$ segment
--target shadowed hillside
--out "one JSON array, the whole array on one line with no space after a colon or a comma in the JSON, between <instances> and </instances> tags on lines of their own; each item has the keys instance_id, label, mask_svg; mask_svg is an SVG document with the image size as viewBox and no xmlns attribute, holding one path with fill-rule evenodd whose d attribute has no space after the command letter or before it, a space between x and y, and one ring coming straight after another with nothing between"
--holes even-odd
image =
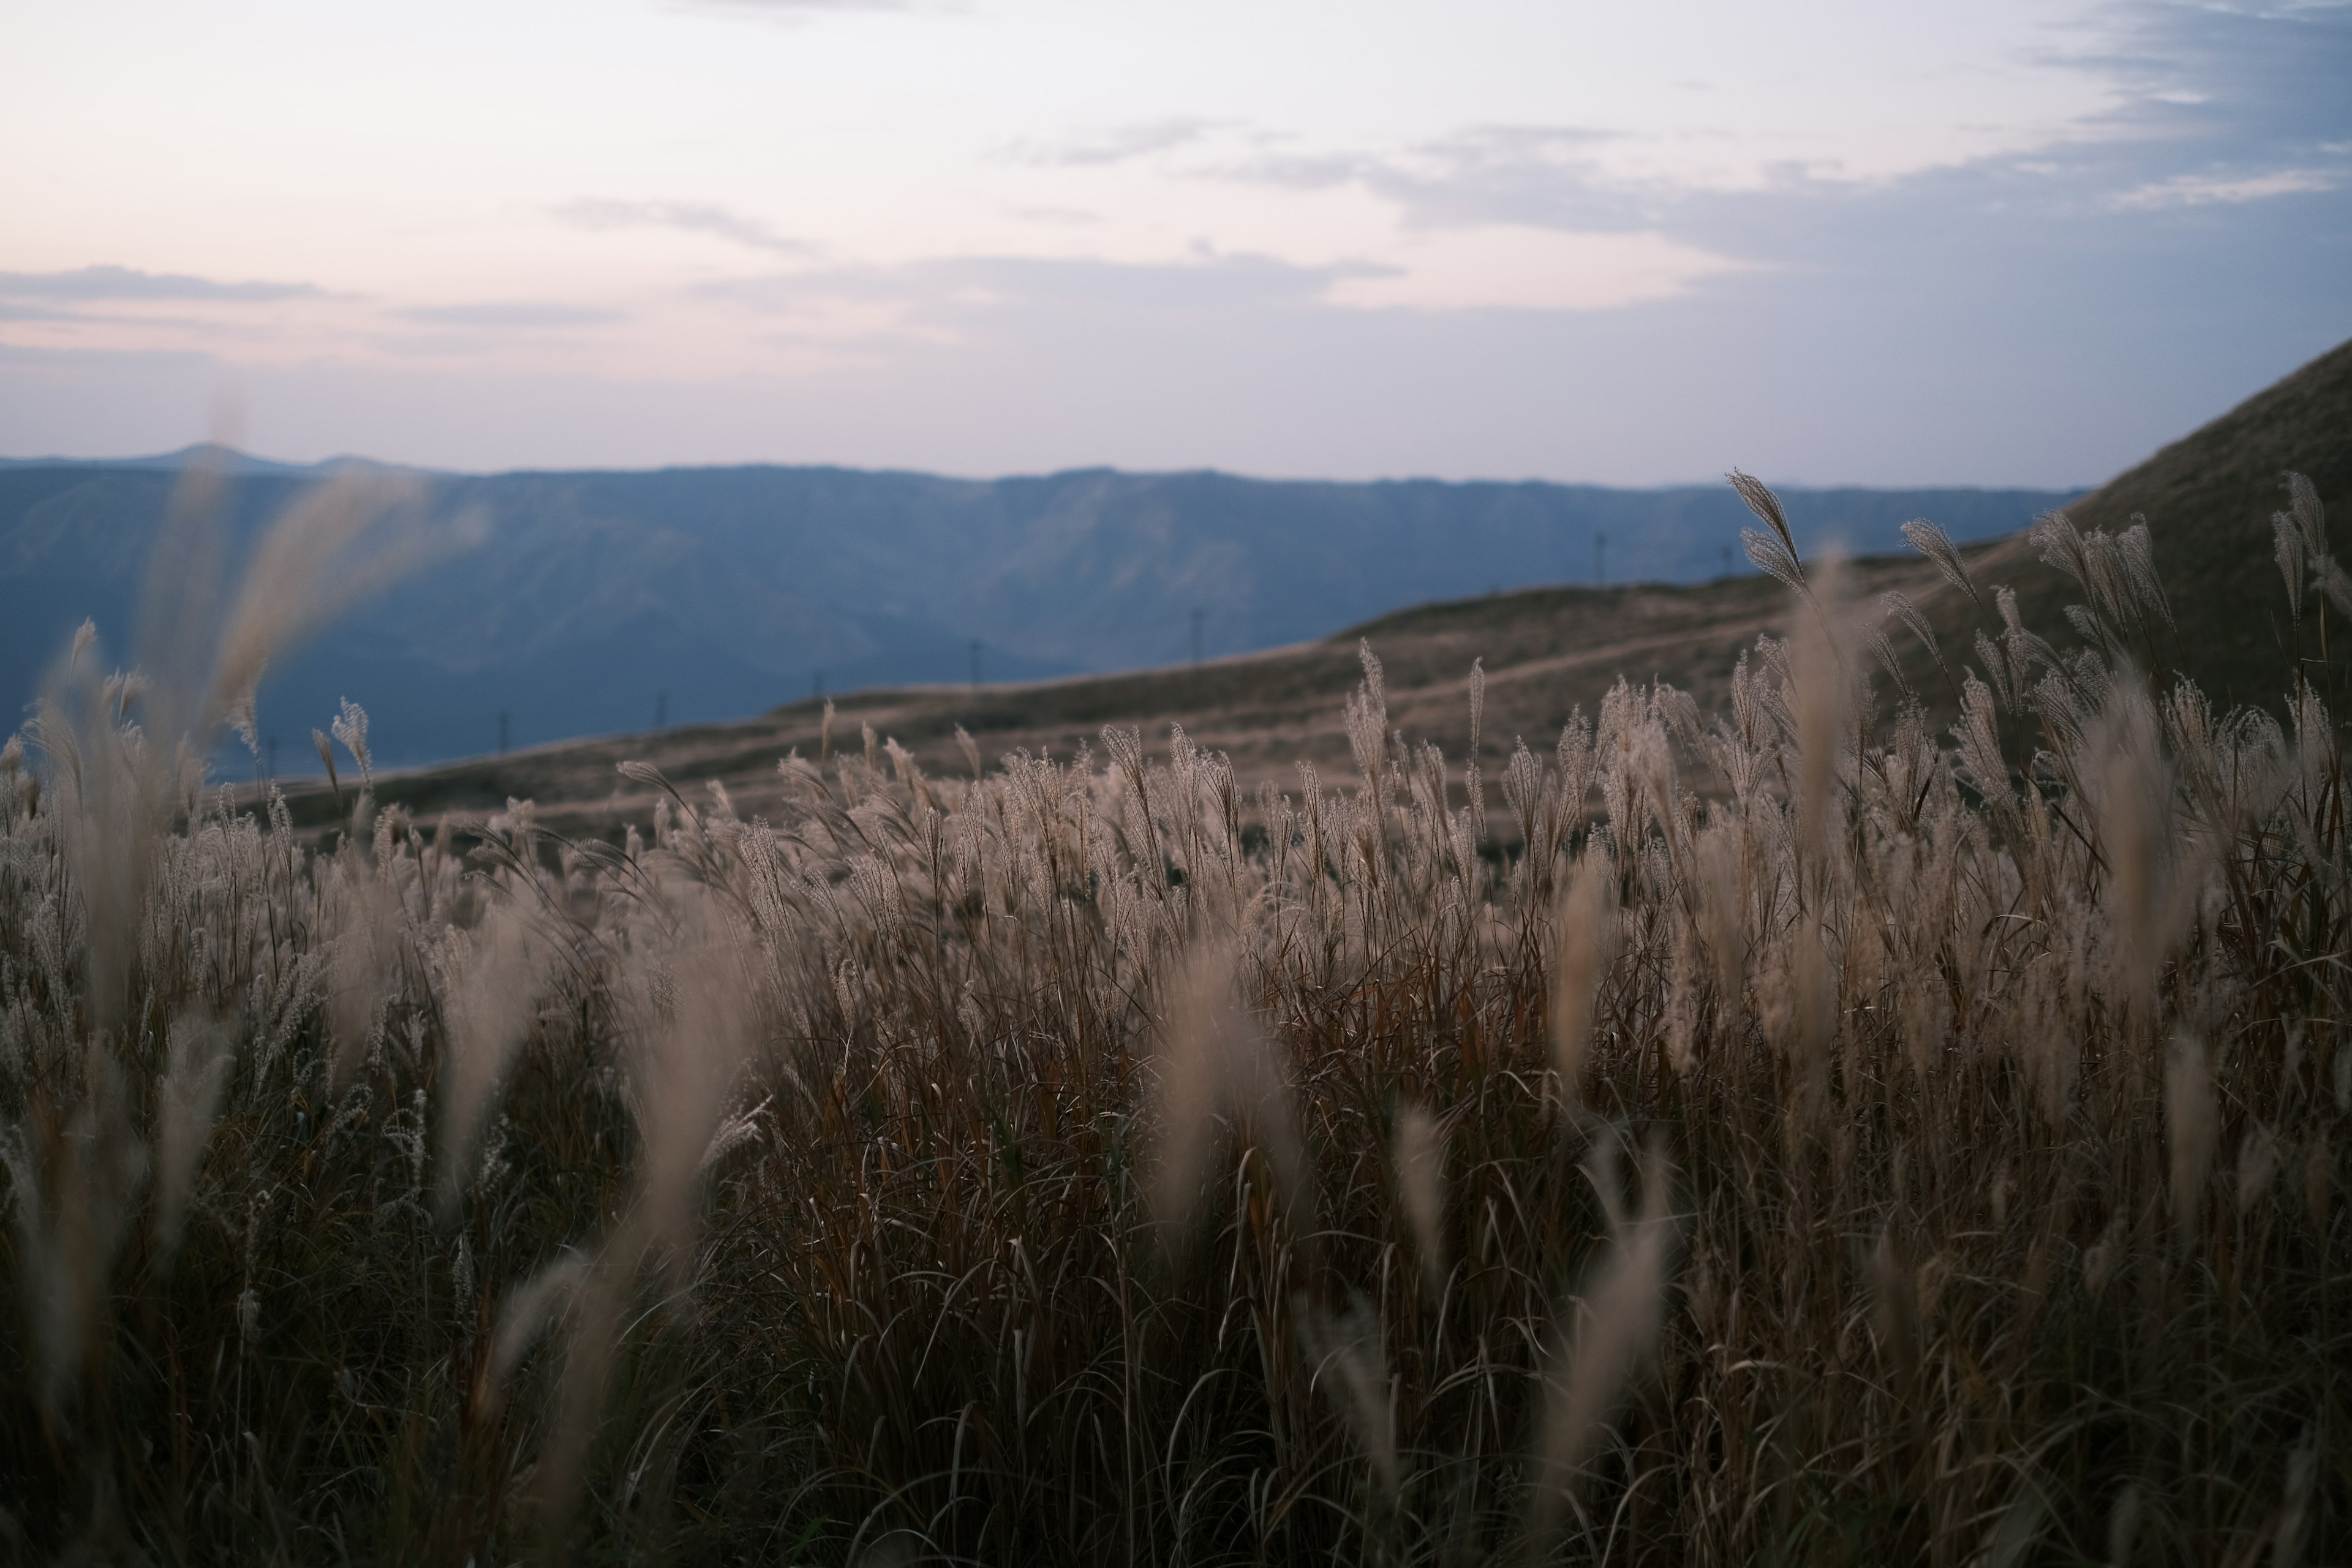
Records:
<instances>
[{"instance_id":1,"label":"shadowed hillside","mask_svg":"<svg viewBox=\"0 0 2352 1568\"><path fill-rule=\"evenodd\" d=\"M2272 516L2287 505L2281 477L2294 470L2312 479L2331 519L2339 558L2352 534L2352 342L2321 356L2065 509L2080 529L2118 532L2144 515L2178 625L2177 663L2219 701L2278 705L2290 619L2280 573L2272 557ZM2057 608L2072 595L2060 574L2041 564L2028 542L2019 537L1979 553L1980 577L2014 583L2029 623L2063 627ZM2343 639L2336 638L2331 650L2335 679L2348 668Z\"/></svg>"}]
</instances>

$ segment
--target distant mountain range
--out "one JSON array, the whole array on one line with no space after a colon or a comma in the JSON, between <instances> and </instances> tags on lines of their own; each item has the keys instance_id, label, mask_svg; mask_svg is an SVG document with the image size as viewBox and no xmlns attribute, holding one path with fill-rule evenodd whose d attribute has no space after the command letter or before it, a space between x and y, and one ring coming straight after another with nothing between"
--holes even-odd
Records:
<instances>
[{"instance_id":1,"label":"distant mountain range","mask_svg":"<svg viewBox=\"0 0 2352 1568\"><path fill-rule=\"evenodd\" d=\"M280 770L304 770L308 736L346 695L366 706L385 763L418 763L495 750L505 713L511 745L746 716L825 689L969 681L976 642L982 680L992 683L1183 662L1278 647L1415 604L1539 584L1591 582L1603 558L1609 581L1691 582L1748 570L1737 547L1748 513L1723 485L1633 489L1535 482L1274 482L1209 472L1133 474L1098 469L982 481L826 468L740 468L423 476L436 512L484 519L481 542L385 591L272 673L260 700L264 731L284 737ZM148 552L187 454L122 461L22 460L0 463L0 712L26 702L81 619L95 618L115 658L124 660ZM1901 522L1926 515L1964 541L2008 533L2072 497L2048 490L1792 489L1780 492L1804 542L1872 552L1898 547ZM246 542L333 464L307 469L228 454L223 507L232 541Z\"/></svg>"}]
</instances>

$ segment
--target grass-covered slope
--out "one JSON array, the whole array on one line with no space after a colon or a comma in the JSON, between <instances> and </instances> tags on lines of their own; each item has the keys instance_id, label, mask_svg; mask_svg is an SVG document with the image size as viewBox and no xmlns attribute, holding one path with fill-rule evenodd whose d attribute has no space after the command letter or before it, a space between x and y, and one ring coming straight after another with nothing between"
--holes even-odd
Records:
<instances>
[{"instance_id":1,"label":"grass-covered slope","mask_svg":"<svg viewBox=\"0 0 2352 1568\"><path fill-rule=\"evenodd\" d=\"M931 766L864 733L775 768L791 725L668 737L665 756L763 782L758 802L579 752L513 760L641 795L607 838L550 836L522 805L460 832L362 798L331 847L199 784L176 736L202 658L131 693L90 663L0 760L0 1534L24 1562L1219 1564L1313 1563L2305 1564L2352 1554L2351 826L2340 724L2288 663L2289 713L2227 712L2102 653L2163 635L2152 595L2093 595L2079 657L2027 640L1946 746L1908 710L1866 700L1867 628L1745 585L1530 601L1484 696L1486 734L1588 681L1654 668L1715 697L1624 686L1558 739L1474 770L1411 737L1468 728L1460 671L1496 623L1445 607L1380 629L1392 670L1331 643L1160 680L1008 694L995 738L1094 732L1091 759ZM1338 753L1263 794L1220 755L1099 725L1149 699L1181 700L1273 757L1292 712L1338 710ZM1737 673L1686 676L1763 622L1795 626ZM877 716L947 725L947 697L877 699ZM239 648L269 621L237 616L188 640Z\"/></svg>"},{"instance_id":2,"label":"grass-covered slope","mask_svg":"<svg viewBox=\"0 0 2352 1568\"><path fill-rule=\"evenodd\" d=\"M1540 748L1578 707L1591 715L1615 681L1668 681L1709 705L1723 698L1736 657L1760 635L1788 629L1791 602L1769 578L1746 574L1705 584L1528 589L1427 605L1386 615L1325 639L1192 667L975 689L952 685L861 692L839 702L833 744L857 744L862 725L908 746L933 769L961 765L953 732L962 725L990 760L1021 748L1068 757L1108 723L1143 727L1155 744L1169 724L1230 756L1244 779L1295 785L1295 760L1329 768L1349 756L1339 704L1357 679L1356 642L1369 638L1386 667L1391 711L1402 728L1461 757L1468 746L1466 680L1474 660L1482 660L1487 682L1482 762L1498 767L1517 736ZM2272 514L2287 504L2280 480L2290 468L2309 475L2339 527L2352 531L2352 343L2346 343L2069 506L2078 528L2118 533L2145 513L2177 625L2157 637L2158 657L2227 699L2281 710L2297 658L2323 690L2352 670L2352 626L2330 639L2331 664L2318 663L2317 609L2297 640L2272 548ZM719 778L751 805L774 797L774 762L792 749L813 757L824 744L822 705L811 700L745 722L614 737L466 763L387 782L386 795L423 812L494 810L509 795L533 797L555 820L602 832L650 810L651 795L617 779L617 761L643 757L688 783ZM2024 617L2062 648L2074 637L2059 610L2076 592L2021 534L1964 549L1984 598L1972 603L1916 554L1859 558L1841 580L1847 605L1869 619L1878 595L1895 590L1915 598L1936 628L1951 682L1898 622L1884 624L1906 678L1939 728L1956 716L1956 682L1973 661L1973 633L2001 634L1992 588L2014 585ZM305 822L330 821L333 807L307 794L296 802Z\"/></svg>"},{"instance_id":3,"label":"grass-covered slope","mask_svg":"<svg viewBox=\"0 0 2352 1568\"><path fill-rule=\"evenodd\" d=\"M2282 674L2294 658L2318 655L2315 630L2298 644L2273 549L2272 516L2288 507L2282 479L2291 470L2310 478L2338 531L2352 538L2352 342L2337 347L2066 507L2080 529L2119 532L2144 515L2154 541L2157 563L2169 589L2178 634L2163 651L2215 695L2277 707L2285 700ZM1982 573L2018 583L2021 602L2036 619L2051 621L2071 585L2039 564L2028 542L2019 539L1981 550ZM2352 668L2352 638L2330 638L2335 679Z\"/></svg>"}]
</instances>

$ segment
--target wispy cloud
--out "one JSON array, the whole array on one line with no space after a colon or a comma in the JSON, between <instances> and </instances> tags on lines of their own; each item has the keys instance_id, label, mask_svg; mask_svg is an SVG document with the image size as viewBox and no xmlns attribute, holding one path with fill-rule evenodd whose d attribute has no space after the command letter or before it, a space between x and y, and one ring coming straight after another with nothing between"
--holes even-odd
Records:
<instances>
[{"instance_id":1,"label":"wispy cloud","mask_svg":"<svg viewBox=\"0 0 2352 1568\"><path fill-rule=\"evenodd\" d=\"M1002 155L1008 161L1043 167L1083 167L1109 165L1180 148L1198 142L1217 127L1218 121L1192 117L1171 117L1076 132L1051 140L1017 142L1005 148Z\"/></svg>"},{"instance_id":2,"label":"wispy cloud","mask_svg":"<svg viewBox=\"0 0 2352 1568\"><path fill-rule=\"evenodd\" d=\"M401 319L432 326L485 329L543 330L611 324L629 319L626 312L610 309L533 301L488 301L407 308L393 312Z\"/></svg>"},{"instance_id":3,"label":"wispy cloud","mask_svg":"<svg viewBox=\"0 0 2352 1568\"><path fill-rule=\"evenodd\" d=\"M2120 99L2107 110L2051 130L2036 145L1866 179L1832 162L1792 162L1753 168L1728 183L1654 164L1629 134L1571 125L1474 125L1404 146L1295 150L1279 147L1198 168L1200 177L1306 192L1356 188L1391 205L1408 231L1441 232L1505 226L1587 235L1654 235L1745 261L1851 264L1909 236L1955 224L2019 232L2049 223L2156 221L2170 212L2352 189L2352 97L2340 89L2352 69L2352 6L2338 3L2259 10L2153 4L2119 8L2119 29L2098 55L2075 57L2120 84Z\"/></svg>"},{"instance_id":4,"label":"wispy cloud","mask_svg":"<svg viewBox=\"0 0 2352 1568\"><path fill-rule=\"evenodd\" d=\"M1336 283L1328 295L1330 303L1360 309L1443 312L1482 310L1573 312L1612 310L1682 296L1711 277L1744 270L1737 260L1650 232L1573 232L1533 226L1496 226L1423 231L1392 254L1394 265Z\"/></svg>"},{"instance_id":5,"label":"wispy cloud","mask_svg":"<svg viewBox=\"0 0 2352 1568\"><path fill-rule=\"evenodd\" d=\"M1305 192L1356 186L1392 205L1408 226L1417 227L1476 226L1504 222L1588 232L1625 232L1654 227L1674 190L1661 183L1607 174L1598 154L1626 139L1616 133L1580 125L1473 125L1408 147L1383 150L1266 151L1204 170L1210 177Z\"/></svg>"},{"instance_id":6,"label":"wispy cloud","mask_svg":"<svg viewBox=\"0 0 2352 1568\"><path fill-rule=\"evenodd\" d=\"M320 296L321 290L307 283L215 280L190 275L152 273L114 265L95 265L69 270L44 272L0 272L0 297L71 300L201 300L239 302L266 302Z\"/></svg>"},{"instance_id":7,"label":"wispy cloud","mask_svg":"<svg viewBox=\"0 0 2352 1568\"><path fill-rule=\"evenodd\" d=\"M815 247L778 233L761 221L715 204L656 200L625 200L582 198L555 208L555 216L568 224L593 230L664 228L707 235L772 254L803 256L814 254Z\"/></svg>"},{"instance_id":8,"label":"wispy cloud","mask_svg":"<svg viewBox=\"0 0 2352 1568\"><path fill-rule=\"evenodd\" d=\"M2109 205L2119 210L2149 210L2250 202L2285 195L2331 191L2345 181L2342 169L2290 168L2255 175L2180 174L2145 184L2112 196Z\"/></svg>"},{"instance_id":9,"label":"wispy cloud","mask_svg":"<svg viewBox=\"0 0 2352 1568\"><path fill-rule=\"evenodd\" d=\"M886 268L849 268L706 283L692 292L763 312L795 313L822 300L889 302L929 315L958 315L1008 304L1044 305L1065 311L1095 309L1166 312L1258 305L1314 303L1344 280L1386 276L1389 269L1365 263L1307 268L1260 256L1207 254L1189 262L1127 263L1097 259L1019 257L952 258Z\"/></svg>"}]
</instances>

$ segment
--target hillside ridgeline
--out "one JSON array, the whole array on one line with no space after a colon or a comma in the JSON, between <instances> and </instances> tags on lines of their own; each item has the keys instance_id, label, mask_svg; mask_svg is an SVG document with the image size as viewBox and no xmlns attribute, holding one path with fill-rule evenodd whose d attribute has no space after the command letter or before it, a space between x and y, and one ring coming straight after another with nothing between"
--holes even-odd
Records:
<instances>
[{"instance_id":1,"label":"hillside ridgeline","mask_svg":"<svg viewBox=\"0 0 2352 1568\"><path fill-rule=\"evenodd\" d=\"M1486 677L1479 761L1492 776L1519 738L1541 751L1577 709L1592 715L1613 683L1664 681L1689 692L1704 710L1720 705L1740 651L1790 626L1793 601L1770 577L1746 574L1699 584L1533 588L1421 605L1365 621L1332 637L1191 667L1026 684L879 689L840 699L828 737L822 702L803 700L746 721L629 733L478 759L386 779L382 796L420 814L497 811L509 797L533 798L550 826L607 835L651 812L653 793L618 777L620 760L646 760L679 784L721 784L749 813L776 800L778 759L863 745L862 729L901 742L935 773L965 766L956 730L969 732L985 763L1021 750L1068 759L1110 725L1139 728L1154 746L1176 725L1196 744L1227 753L1241 779L1295 790L1300 760L1328 773L1350 763L1341 702L1361 675L1357 644L1367 640L1384 667L1391 723L1462 758L1469 749L1467 678L1475 660ZM2155 655L2222 700L2282 708L2296 637L2272 552L2272 516L2287 504L2281 479L2290 468L2308 475L2331 516L2352 517L2352 343L2343 344L2066 508L2079 530L2118 533L2145 516L2177 626ZM1962 548L1981 599L1974 602L1916 552L1864 556L1848 563L1839 586L1848 608L1874 619L1880 595L1898 592L1916 603L1936 633L1942 666L1897 619L1882 623L1906 681L1938 727L1953 719L1976 631L2002 635L1993 588L2013 585L2023 623L2063 648L2074 642L2062 607L2080 593L2024 532ZM2307 671L2323 689L2352 668L2352 626ZM333 819L333 801L307 786L294 795L299 817L316 825ZM2302 654L2316 661L2316 631L2306 628ZM1903 692L1883 679L1883 701L1899 702Z\"/></svg>"}]
</instances>

